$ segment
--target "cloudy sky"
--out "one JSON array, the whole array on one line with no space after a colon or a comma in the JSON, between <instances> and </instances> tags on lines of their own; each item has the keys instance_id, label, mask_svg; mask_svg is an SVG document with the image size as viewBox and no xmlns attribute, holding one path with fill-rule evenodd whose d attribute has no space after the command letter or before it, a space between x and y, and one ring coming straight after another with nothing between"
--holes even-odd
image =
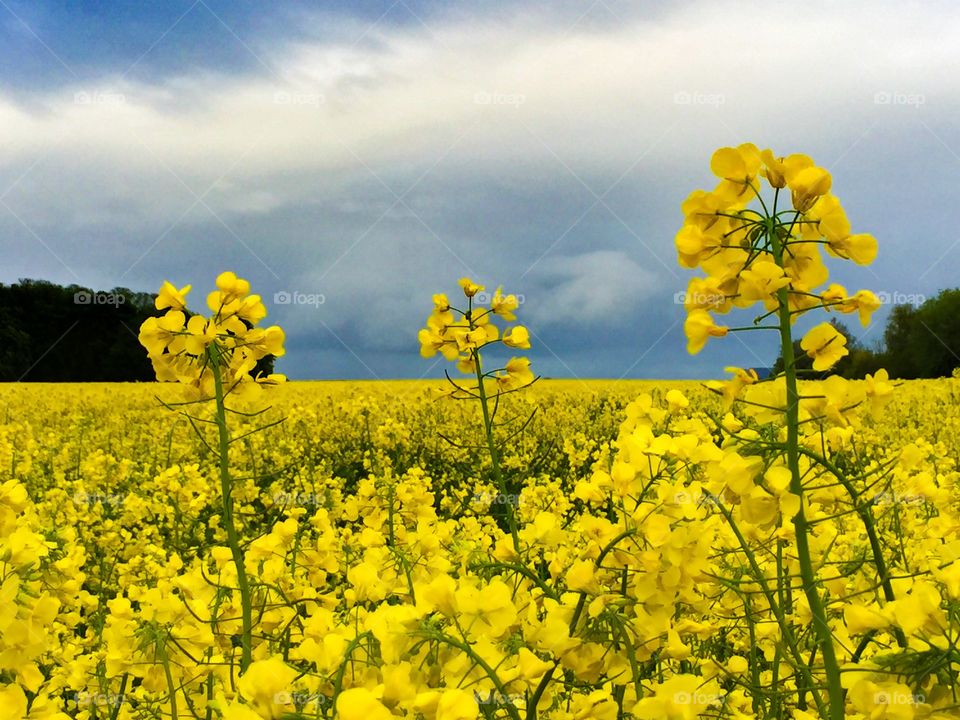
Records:
<instances>
[{"instance_id":1,"label":"cloudy sky","mask_svg":"<svg viewBox=\"0 0 960 720\"><path fill-rule=\"evenodd\" d=\"M94 287L155 290L164 279L195 286L200 304L218 272L229 268L250 279L288 335L288 355L279 368L294 378L440 376L441 368L418 357L416 339L435 291L453 293L462 274L524 295L521 315L532 331L534 367L543 375L577 377L715 377L724 364L771 365L776 341L751 332L715 342L696 358L684 352L683 309L674 299L690 276L676 265L673 237L680 221L679 204L691 190L713 184L707 163L714 148L749 141L783 154L803 151L828 168L856 230L876 234L881 252L874 267L838 269L838 280L907 301L957 284L960 234L952 220L960 175L960 7L951 2L590 2L482 2L406 0L301 3L242 0L166 0L159 2L0 0L0 283L34 277ZM880 339L884 315L864 340Z\"/></svg>"}]
</instances>

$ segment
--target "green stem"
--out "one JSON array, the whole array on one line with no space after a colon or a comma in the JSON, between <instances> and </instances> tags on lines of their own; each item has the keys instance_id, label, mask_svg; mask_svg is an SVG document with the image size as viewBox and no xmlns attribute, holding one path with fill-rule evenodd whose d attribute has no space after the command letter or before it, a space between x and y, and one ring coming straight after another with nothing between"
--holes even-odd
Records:
<instances>
[{"instance_id":1,"label":"green stem","mask_svg":"<svg viewBox=\"0 0 960 720\"><path fill-rule=\"evenodd\" d=\"M478 384L478 392L487 444L491 460L491 464L495 482L502 499L515 552L519 555L520 551L520 545L516 520L501 470L499 459L499 454L493 434L493 425L490 415L479 350L473 350L473 357L474 367ZM471 327L474 321L471 319Z\"/></svg>"},{"instance_id":2,"label":"green stem","mask_svg":"<svg viewBox=\"0 0 960 720\"><path fill-rule=\"evenodd\" d=\"M509 697L505 686L493 667L478 654L474 650L469 642L461 642L456 639L440 632L437 637L441 641L459 650L465 654L479 667L484 671L493 684L501 699L505 699ZM512 720L520 720L519 710L512 703L506 702L504 708Z\"/></svg>"},{"instance_id":3,"label":"green stem","mask_svg":"<svg viewBox=\"0 0 960 720\"><path fill-rule=\"evenodd\" d=\"M338 669L334 679L334 687L331 702L335 708L336 702L342 690L343 680L345 675L347 664L351 662L351 657L353 652L363 641L368 639L371 635L370 631L366 631L357 635L347 646L344 652L344 658Z\"/></svg>"},{"instance_id":4,"label":"green stem","mask_svg":"<svg viewBox=\"0 0 960 720\"><path fill-rule=\"evenodd\" d=\"M550 669L544 675L527 704L527 720L535 720L539 702L560 662L559 657ZM594 563L596 568L600 567L604 558L615 546L620 540L635 534L636 530L626 530L617 535L602 549ZM585 606L587 594L581 590L580 595L569 626L568 635L572 637L576 629Z\"/></svg>"},{"instance_id":5,"label":"green stem","mask_svg":"<svg viewBox=\"0 0 960 720\"><path fill-rule=\"evenodd\" d=\"M223 515L223 523L232 557L236 569L241 605L242 627L240 672L245 673L250 664L252 657L252 605L250 588L245 568L244 558L233 516L233 484L229 468L229 456L230 434L227 422L223 385L220 368L220 352L215 343L210 346L210 365L214 378L216 406L216 422L218 433L219 468Z\"/></svg>"},{"instance_id":6,"label":"green stem","mask_svg":"<svg viewBox=\"0 0 960 720\"><path fill-rule=\"evenodd\" d=\"M877 574L887 602L892 602L896 599L889 573L883 553L880 540L869 503L861 501L860 496L848 478L830 461L805 448L800 448L799 452L813 461L821 465L835 476L851 497L856 512L860 518L866 532L871 549ZM894 628L895 635L900 647L905 649L907 645L906 639L900 628Z\"/></svg>"},{"instance_id":7,"label":"green stem","mask_svg":"<svg viewBox=\"0 0 960 720\"><path fill-rule=\"evenodd\" d=\"M124 697L129 676L128 673L124 673L122 677L120 687L117 696L117 702L114 703L109 716L110 720L116 720L118 716L121 706L125 702Z\"/></svg>"},{"instance_id":8,"label":"green stem","mask_svg":"<svg viewBox=\"0 0 960 720\"><path fill-rule=\"evenodd\" d=\"M809 528L803 505L803 487L799 464L799 398L791 324L791 317L787 288L781 288L777 293L779 308L781 347L786 385L787 465L791 475L790 490L801 500L799 510L793 519L798 557L803 588L813 619L814 629L818 639L826 677L829 702L829 720L844 720L844 696L832 633L829 627L825 609L817 586L809 542ZM776 263L783 268L783 248L776 223L771 217L767 230Z\"/></svg>"},{"instance_id":9,"label":"green stem","mask_svg":"<svg viewBox=\"0 0 960 720\"><path fill-rule=\"evenodd\" d=\"M814 698L822 717L826 716L824 704L820 693L813 689L815 684L812 674L812 668L805 664L797 640L787 619L787 615L778 603L773 591L767 584L765 575L746 538L734 520L731 511L718 502L715 506L723 515L740 544L752 572L753 576L760 588L780 629L781 635L792 655L797 673L802 677L798 679L798 690L802 687L800 683L801 679L811 690ZM783 578L778 578L779 582L783 583Z\"/></svg>"},{"instance_id":10,"label":"green stem","mask_svg":"<svg viewBox=\"0 0 960 720\"><path fill-rule=\"evenodd\" d=\"M171 720L178 720L178 709L176 697L176 689L171 672L168 658L164 649L162 664L169 691L170 704Z\"/></svg>"}]
</instances>

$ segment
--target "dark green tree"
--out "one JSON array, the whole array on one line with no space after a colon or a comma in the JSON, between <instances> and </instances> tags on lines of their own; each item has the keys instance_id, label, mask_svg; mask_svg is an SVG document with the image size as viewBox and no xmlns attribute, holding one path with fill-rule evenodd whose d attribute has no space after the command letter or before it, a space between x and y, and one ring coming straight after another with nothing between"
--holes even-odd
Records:
<instances>
[{"instance_id":1,"label":"dark green tree","mask_svg":"<svg viewBox=\"0 0 960 720\"><path fill-rule=\"evenodd\" d=\"M918 307L900 305L893 308L884 336L886 348L885 358L890 376L905 379L950 376L953 370L960 366L960 289L942 290L938 295L927 300Z\"/></svg>"},{"instance_id":2,"label":"dark green tree","mask_svg":"<svg viewBox=\"0 0 960 720\"><path fill-rule=\"evenodd\" d=\"M0 381L85 382L150 381L155 379L153 369L137 337L140 326L147 317L159 314L154 305L155 295L119 287L102 293L76 285L66 287L42 280L22 280L12 285L0 284ZM268 356L259 362L255 372L267 374L273 371L274 358Z\"/></svg>"}]
</instances>

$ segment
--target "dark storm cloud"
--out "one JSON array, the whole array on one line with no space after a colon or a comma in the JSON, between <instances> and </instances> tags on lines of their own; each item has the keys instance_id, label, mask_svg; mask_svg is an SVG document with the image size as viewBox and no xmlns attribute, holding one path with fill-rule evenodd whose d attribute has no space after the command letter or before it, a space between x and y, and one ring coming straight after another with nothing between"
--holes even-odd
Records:
<instances>
[{"instance_id":1,"label":"dark storm cloud","mask_svg":"<svg viewBox=\"0 0 960 720\"><path fill-rule=\"evenodd\" d=\"M282 369L293 377L397 377L441 372L417 355L415 337L436 291L455 292L457 278L465 274L525 296L521 314L534 334L533 363L545 376L714 376L723 364L770 365L776 348L755 333L714 342L697 358L685 355L681 307L675 297L691 275L677 267L672 241L684 195L709 183L708 158L715 147L750 140L783 152L804 151L829 168L854 226L880 239L880 257L873 268L844 267L836 280L896 297L920 297L952 283L960 242L950 216L959 164L958 12L945 5L936 16L905 6L811 4L802 15L763 5L689 3L652 12L628 3L558 5L552 13L518 2L494 7L420 4L403 9L331 7L322 15L283 5L283 22L239 10L232 29L242 41L243 62L216 52L204 64L175 49L200 42L201 24L185 16L181 35L134 75L123 75L126 60L92 49L83 73L25 85L10 70L0 100L0 241L4 258L0 281L34 276L101 287L156 288L164 278L194 286L202 297L219 271L228 267L250 278L289 337ZM751 43L738 42L746 16L754 33ZM221 26L216 42L238 42ZM30 52L52 58L35 39Z\"/></svg>"}]
</instances>

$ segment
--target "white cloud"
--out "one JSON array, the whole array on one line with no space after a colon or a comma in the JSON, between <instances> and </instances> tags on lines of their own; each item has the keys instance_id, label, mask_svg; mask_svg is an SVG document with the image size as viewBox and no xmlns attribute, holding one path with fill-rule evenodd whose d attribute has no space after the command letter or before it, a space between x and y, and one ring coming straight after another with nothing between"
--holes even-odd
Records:
<instances>
[{"instance_id":1,"label":"white cloud","mask_svg":"<svg viewBox=\"0 0 960 720\"><path fill-rule=\"evenodd\" d=\"M574 318L577 323L606 326L629 323L642 303L664 287L655 274L642 267L625 253L618 251L595 251L577 255L545 257L535 268L539 286L535 302L527 309L533 323L540 327L569 325Z\"/></svg>"},{"instance_id":2,"label":"white cloud","mask_svg":"<svg viewBox=\"0 0 960 720\"><path fill-rule=\"evenodd\" d=\"M850 143L848 130L877 117L874 92L903 92L956 100L958 13L949 7L935 13L911 4L805 4L803 8L767 3L718 3L687 4L650 23L639 12L598 32L543 25L543 18L517 15L512 22L474 21L377 31L375 43L353 47L342 41L279 47L268 60L278 70L276 78L200 74L179 76L149 86L112 78L42 94L25 106L0 96L0 121L10 142L0 149L0 166L25 167L39 155L53 155L42 171L45 192L25 178L23 188L41 191L28 203L40 219L48 206L75 205L74 222L100 220L117 194L148 218L171 221L182 209L180 180L199 194L226 171L231 183L222 183L207 201L227 214L256 213L303 202L316 192L337 193L372 170L384 174L437 159L466 131L461 151L470 162L521 177L562 170L561 161L583 176L620 171L679 121L684 131L666 141L672 153L700 157L701 149L689 136L691 126L731 141L756 134L802 146L830 144L826 136L841 135L840 146ZM73 181L58 177L57 167L69 167ZM74 101L84 93L92 100L85 105ZM696 107L713 97L719 106ZM254 187L269 182L269 194Z\"/></svg>"}]
</instances>

